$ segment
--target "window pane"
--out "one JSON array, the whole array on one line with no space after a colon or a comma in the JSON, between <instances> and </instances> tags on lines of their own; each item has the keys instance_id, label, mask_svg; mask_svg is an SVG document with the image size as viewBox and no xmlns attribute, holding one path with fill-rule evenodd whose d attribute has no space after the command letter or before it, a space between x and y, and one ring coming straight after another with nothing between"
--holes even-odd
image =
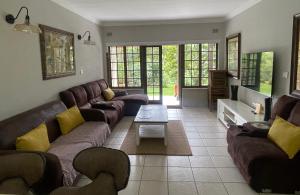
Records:
<instances>
[{"instance_id":1,"label":"window pane","mask_svg":"<svg viewBox=\"0 0 300 195\"><path fill-rule=\"evenodd\" d=\"M207 86L208 84L208 74L209 70L213 70L217 68L217 44L215 43L209 43L205 44L201 44L201 76L200 74L201 80L201 86Z\"/></svg>"}]
</instances>

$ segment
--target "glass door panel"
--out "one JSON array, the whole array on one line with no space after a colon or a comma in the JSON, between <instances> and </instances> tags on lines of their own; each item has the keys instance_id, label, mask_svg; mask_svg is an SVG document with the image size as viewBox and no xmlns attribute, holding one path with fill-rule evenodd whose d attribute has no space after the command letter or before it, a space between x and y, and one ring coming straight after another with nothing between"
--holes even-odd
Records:
<instances>
[{"instance_id":1,"label":"glass door panel","mask_svg":"<svg viewBox=\"0 0 300 195\"><path fill-rule=\"evenodd\" d=\"M146 74L147 78L146 83L146 91L150 102L155 103L162 103L162 52L162 47L160 46L146 46L146 55L145 59L146 67Z\"/></svg>"}]
</instances>

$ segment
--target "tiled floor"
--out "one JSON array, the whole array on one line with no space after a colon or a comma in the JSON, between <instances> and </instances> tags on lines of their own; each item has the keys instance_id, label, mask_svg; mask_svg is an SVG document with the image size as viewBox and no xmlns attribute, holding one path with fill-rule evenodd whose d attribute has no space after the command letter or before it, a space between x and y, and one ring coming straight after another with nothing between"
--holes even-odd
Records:
<instances>
[{"instance_id":1,"label":"tiled floor","mask_svg":"<svg viewBox=\"0 0 300 195\"><path fill-rule=\"evenodd\" d=\"M182 120L194 156L168 156L138 155L130 155L131 167L131 171L130 180L127 188L119 193L121 195L259 195L249 188L227 152L226 130L222 124L216 119L216 114L208 111L208 109L193 108L193 109L186 108L184 109L169 109L168 111L170 120ZM133 120L133 117L125 117L115 128L105 146L108 147L119 149ZM79 185L83 185L89 182L87 178L83 177L79 182Z\"/></svg>"}]
</instances>

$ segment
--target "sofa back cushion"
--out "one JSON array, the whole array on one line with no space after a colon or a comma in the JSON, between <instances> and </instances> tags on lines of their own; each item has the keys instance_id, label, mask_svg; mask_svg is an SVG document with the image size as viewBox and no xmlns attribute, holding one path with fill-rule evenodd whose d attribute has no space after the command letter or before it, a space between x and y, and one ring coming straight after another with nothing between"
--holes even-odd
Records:
<instances>
[{"instance_id":1,"label":"sofa back cushion","mask_svg":"<svg viewBox=\"0 0 300 195\"><path fill-rule=\"evenodd\" d=\"M297 126L300 126L300 101L298 102L297 103L292 110L290 115L288 119L289 122Z\"/></svg>"},{"instance_id":2,"label":"sofa back cushion","mask_svg":"<svg viewBox=\"0 0 300 195\"><path fill-rule=\"evenodd\" d=\"M275 119L277 117L275 116L279 116L285 120L288 120L289 117L293 108L295 105L299 100L297 98L285 95L284 95L280 97L274 106L272 112L270 121L272 124Z\"/></svg>"},{"instance_id":3,"label":"sofa back cushion","mask_svg":"<svg viewBox=\"0 0 300 195\"><path fill-rule=\"evenodd\" d=\"M95 81L96 82L90 82L83 85L83 86L85 89L87 94L88 100L91 103L95 103L95 102L104 100L104 99L101 94L101 89L99 84Z\"/></svg>"},{"instance_id":4,"label":"sofa back cushion","mask_svg":"<svg viewBox=\"0 0 300 195\"><path fill-rule=\"evenodd\" d=\"M109 86L105 79L101 79L96 82L99 84L99 85L101 89L101 91L102 91L106 90Z\"/></svg>"},{"instance_id":5,"label":"sofa back cushion","mask_svg":"<svg viewBox=\"0 0 300 195\"><path fill-rule=\"evenodd\" d=\"M59 95L64 104L68 107L66 108L70 108L77 105L76 100L72 92L68 90L66 90L61 92L60 91Z\"/></svg>"},{"instance_id":6,"label":"sofa back cushion","mask_svg":"<svg viewBox=\"0 0 300 195\"><path fill-rule=\"evenodd\" d=\"M56 115L66 110L66 106L60 101L54 101L49 103L48 103L32 109L23 113L17 115L0 122L0 149L15 149L16 138L25 134L31 130L35 128L45 121L46 124L50 143L62 134L60 130L59 125L56 119Z\"/></svg>"},{"instance_id":7,"label":"sofa back cushion","mask_svg":"<svg viewBox=\"0 0 300 195\"><path fill-rule=\"evenodd\" d=\"M84 87L80 86L76 86L69 89L69 92L70 90L73 94L76 101L77 106L80 107L86 106L88 104L88 100L86 91L85 91Z\"/></svg>"}]
</instances>

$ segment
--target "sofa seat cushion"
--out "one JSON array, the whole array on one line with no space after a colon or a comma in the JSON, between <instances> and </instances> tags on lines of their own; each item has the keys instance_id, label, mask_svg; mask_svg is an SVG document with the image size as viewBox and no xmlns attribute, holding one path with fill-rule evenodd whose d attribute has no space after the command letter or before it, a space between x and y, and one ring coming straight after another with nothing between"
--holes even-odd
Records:
<instances>
[{"instance_id":1,"label":"sofa seat cushion","mask_svg":"<svg viewBox=\"0 0 300 195\"><path fill-rule=\"evenodd\" d=\"M148 96L144 94L130 94L132 95L119 96L112 99L115 100L121 100L125 102L125 103L129 102L127 103L138 103L142 105L144 105L148 104Z\"/></svg>"},{"instance_id":2,"label":"sofa seat cushion","mask_svg":"<svg viewBox=\"0 0 300 195\"><path fill-rule=\"evenodd\" d=\"M250 176L255 174L255 171L264 169L265 164L269 166L277 162L284 161L289 161L288 156L279 148L269 140L264 138L259 138L244 136L237 136L232 139L230 144L232 148L233 152L233 159L235 159L235 162L238 163L240 168L242 168L245 173Z\"/></svg>"},{"instance_id":3,"label":"sofa seat cushion","mask_svg":"<svg viewBox=\"0 0 300 195\"><path fill-rule=\"evenodd\" d=\"M112 110L108 109L110 110L103 110L105 115L107 119L108 124L112 127L118 122L119 118L119 114L117 110Z\"/></svg>"},{"instance_id":4,"label":"sofa seat cushion","mask_svg":"<svg viewBox=\"0 0 300 195\"><path fill-rule=\"evenodd\" d=\"M109 101L112 102L114 106L119 113L120 114L123 112L125 103L123 103L125 102L120 100L117 100L113 101Z\"/></svg>"},{"instance_id":5,"label":"sofa seat cushion","mask_svg":"<svg viewBox=\"0 0 300 195\"><path fill-rule=\"evenodd\" d=\"M79 152L89 147L102 146L107 138L110 134L110 130L107 124L103 122L86 122L81 125L77 127L72 131L68 134L64 135L60 137L52 143L50 148L48 152L53 154L58 157L62 167L62 171L64 176L63 180L65 185L69 186L73 184L74 181L79 174L75 170L72 164L75 157Z\"/></svg>"}]
</instances>

